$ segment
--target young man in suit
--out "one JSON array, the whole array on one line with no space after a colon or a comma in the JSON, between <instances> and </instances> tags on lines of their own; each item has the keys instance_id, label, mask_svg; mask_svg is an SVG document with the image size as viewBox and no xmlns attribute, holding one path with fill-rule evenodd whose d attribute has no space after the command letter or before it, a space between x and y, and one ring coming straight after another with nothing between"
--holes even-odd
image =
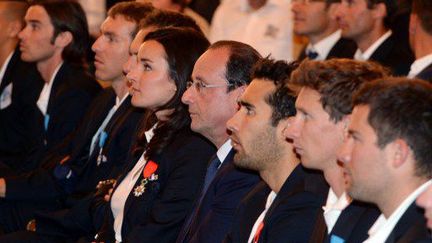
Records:
<instances>
[{"instance_id":1,"label":"young man in suit","mask_svg":"<svg viewBox=\"0 0 432 243\"><path fill-rule=\"evenodd\" d=\"M282 242L286 241L299 242L307 242L313 230L313 224L322 214L321 206L324 200L325 192L328 188L320 173L307 171L301 166L300 161L294 150L292 141L287 141L284 133L295 113L295 94L290 88L290 74L297 66L283 61L275 61L268 59L264 59L256 65L252 74L253 80L239 100L239 110L226 124L231 133L232 146L236 151L234 161L237 166L257 171L260 175L264 182L256 187L243 201L236 216L236 223L226 241L231 242ZM263 185L268 189L262 198ZM326 188L323 190L315 190L320 188ZM255 200L260 196L261 200Z\"/></svg>"},{"instance_id":2,"label":"young man in suit","mask_svg":"<svg viewBox=\"0 0 432 243\"><path fill-rule=\"evenodd\" d=\"M432 81L432 46L428 43L432 43L432 2L425 0L413 0L412 11L410 18L410 23L409 32L411 48L413 49L416 59L412 65L409 73L407 77L414 77L422 79L429 81Z\"/></svg>"},{"instance_id":3,"label":"young man in suit","mask_svg":"<svg viewBox=\"0 0 432 243\"><path fill-rule=\"evenodd\" d=\"M317 60L323 60L333 58L352 58L356 50L356 44L352 41L341 37L341 32L334 15L337 7L340 2L339 0L316 1L312 0L296 0L292 2L291 9L293 13L293 27L294 33L307 37L310 43L302 50L298 59L300 61L306 58Z\"/></svg>"},{"instance_id":4,"label":"young man in suit","mask_svg":"<svg viewBox=\"0 0 432 243\"><path fill-rule=\"evenodd\" d=\"M226 128L226 123L235 113L237 109L237 100L250 82L250 72L253 66L261 57L256 50L246 44L233 41L221 41L213 44L196 62L192 75L191 85L183 95L182 101L189 106L189 111L192 121L191 126L192 130L201 134L211 141L219 149L209 165L205 178L205 182L199 198L186 220L176 242L180 243L187 242L221 242L231 226L234 213L242 197L255 186L259 179L258 175L250 171L237 168L233 163L234 151L231 145Z\"/></svg>"},{"instance_id":5,"label":"young man in suit","mask_svg":"<svg viewBox=\"0 0 432 243\"><path fill-rule=\"evenodd\" d=\"M85 198L74 203L73 207L67 210L61 210L54 212L36 214L35 223L31 225L34 232L25 231L12 234L0 238L0 242L6 241L7 242L13 241L23 237L48 241L64 241L67 239L75 239L85 235L91 239L101 227L106 213L104 206L97 205L93 204L94 199L94 195L88 198ZM104 35L108 35L111 37L124 37L119 40L126 39L125 36L137 33L130 44L128 52L129 56L127 61L123 66L123 73L126 74L130 72L133 67L139 63L137 56L138 51L146 35L150 32L161 28L170 26L177 27L187 27L200 31L199 26L190 18L179 13L167 11L153 11L149 12L149 5L130 2L128 3L120 3L114 6L109 12L110 17L115 16L120 17L123 23L120 28L102 28ZM122 135L112 139L108 132L107 144L107 148L102 150L107 152L108 163L110 163L110 154L118 152L118 144L132 142L136 140L133 135ZM80 181L93 181L89 177L90 171L87 167L97 167L95 159L91 162L87 162L83 170L87 172L85 176L88 180L80 179ZM109 179L101 183L101 185L118 178L115 173L111 173ZM99 50L99 53L106 57L109 53L111 48L102 48L106 51ZM135 22L135 29L132 31L123 31L129 27L130 22ZM128 159L123 159L115 162L119 166ZM102 197L106 191L101 189L95 194L102 194ZM107 76L108 72L97 72L102 75ZM73 161L73 156L70 157L71 162L65 163L66 166ZM98 40L101 41L108 36L103 36ZM117 65L111 66L115 69L119 68ZM121 120L125 121L126 115ZM103 238L103 233L98 235ZM116 141L110 144L110 140ZM110 70L108 67L103 70ZM113 65L116 61L111 62ZM101 94L102 97L107 95ZM125 51L123 48L117 47ZM107 189L107 185L103 186Z\"/></svg>"},{"instance_id":6,"label":"young man in suit","mask_svg":"<svg viewBox=\"0 0 432 243\"><path fill-rule=\"evenodd\" d=\"M143 116L144 112L131 106L127 80L123 73L122 66L129 57L129 47L138 28L139 21L154 9L149 4L135 3L119 3L109 10L107 18L101 27L102 34L96 41L93 46L96 56L96 77L107 82L111 83L111 87L104 90L91 104L87 113L73 137L66 141L60 152L48 153L44 156L44 162L55 168L40 168L27 174L10 178L0 178L0 196L9 201L8 207L5 202L1 210L8 210L9 213L2 211L2 220L10 219L12 212L19 216L14 217L18 225L1 227L7 232L21 228L32 218L35 210L48 211L69 207L81 198L93 192L99 181L117 177L123 167L139 122Z\"/></svg>"},{"instance_id":7,"label":"young man in suit","mask_svg":"<svg viewBox=\"0 0 432 243\"><path fill-rule=\"evenodd\" d=\"M378 215L378 211L372 207L352 201L350 197L346 195L345 181L342 168L338 163L337 153L344 140L346 127L351 115L352 107L351 99L355 91L359 89L362 84L387 75L384 68L377 64L346 59L335 59L324 61L304 61L292 76L292 82L301 88L296 103L297 114L286 131L286 135L293 140L296 151L301 156L301 162L305 167L322 171L330 187L324 209L324 221L318 221L315 225L315 230L313 236L314 242L320 242L329 237L336 237L351 242L360 242L367 236L366 231Z\"/></svg>"},{"instance_id":8,"label":"young man in suit","mask_svg":"<svg viewBox=\"0 0 432 243\"><path fill-rule=\"evenodd\" d=\"M431 236L426 226L426 221L423 216L423 211L415 203L416 198L431 185L432 171L431 153L432 121L431 117L432 97L432 85L422 80L413 80L405 78L386 78L366 84L355 96L353 102L354 107L348 130L348 135L341 150L339 158L343 163L344 173L346 175L349 195L355 199L377 204L382 213L368 232L369 238L364 242L416 242L416 240L425 240L430 242Z\"/></svg>"},{"instance_id":9,"label":"young man in suit","mask_svg":"<svg viewBox=\"0 0 432 243\"><path fill-rule=\"evenodd\" d=\"M342 33L343 37L354 40L358 48L354 56L355 60L370 60L375 61L391 69L393 75L404 75L408 74L409 68L414 59L409 47L403 45L403 42L398 41L390 29L391 24L398 7L396 1L392 0L343 0L339 6L336 13Z\"/></svg>"},{"instance_id":10,"label":"young man in suit","mask_svg":"<svg viewBox=\"0 0 432 243\"><path fill-rule=\"evenodd\" d=\"M34 64L32 63L23 62L20 58L21 53L18 47L18 34L22 29L24 25L24 16L28 7L27 1L10 0L10 1L0 1L0 26L3 30L0 34L0 43L2 43L0 50L0 145L0 162L2 165L2 174L7 174L6 170L14 171L14 161L20 160L22 156L28 153L33 144L32 129L34 125L27 117L33 112L33 106L36 102L37 98L36 90L40 87L43 82L38 73Z\"/></svg>"},{"instance_id":11,"label":"young man in suit","mask_svg":"<svg viewBox=\"0 0 432 243\"><path fill-rule=\"evenodd\" d=\"M38 167L42 156L47 151L52 150L76 129L94 96L100 91L100 85L86 71L84 67L84 61L85 52L89 43L89 37L87 23L84 12L78 3L71 1L35 1L28 9L25 17L26 27L19 33L21 57L24 61L34 62L44 82L38 89L38 98L34 106L35 112L34 116L26 117L31 121L34 128L32 138L36 143L31 152L16 166L19 172L26 172Z\"/></svg>"}]
</instances>

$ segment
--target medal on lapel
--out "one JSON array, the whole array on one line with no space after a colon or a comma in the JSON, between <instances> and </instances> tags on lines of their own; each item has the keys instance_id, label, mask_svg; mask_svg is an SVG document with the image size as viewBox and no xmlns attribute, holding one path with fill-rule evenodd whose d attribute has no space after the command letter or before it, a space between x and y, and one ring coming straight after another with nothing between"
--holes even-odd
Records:
<instances>
[{"instance_id":1,"label":"medal on lapel","mask_svg":"<svg viewBox=\"0 0 432 243\"><path fill-rule=\"evenodd\" d=\"M103 153L103 148L105 143L108 136L108 134L104 131L102 131L99 137L99 148L100 148L98 157L97 158L97 166L98 166L102 163L103 163L107 162L107 158Z\"/></svg>"},{"instance_id":2,"label":"medal on lapel","mask_svg":"<svg viewBox=\"0 0 432 243\"><path fill-rule=\"evenodd\" d=\"M137 197L141 196L145 191L146 189L146 184L150 181L155 181L158 179L158 175L154 174L158 167L158 164L151 160L147 162L143 170L143 178L140 183L140 185L136 186L133 191L134 196Z\"/></svg>"}]
</instances>

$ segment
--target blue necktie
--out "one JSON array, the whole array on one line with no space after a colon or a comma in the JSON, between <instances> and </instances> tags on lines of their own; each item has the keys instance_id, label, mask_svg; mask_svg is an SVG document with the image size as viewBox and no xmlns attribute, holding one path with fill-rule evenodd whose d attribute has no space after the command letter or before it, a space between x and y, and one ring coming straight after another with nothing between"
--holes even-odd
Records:
<instances>
[{"instance_id":1,"label":"blue necktie","mask_svg":"<svg viewBox=\"0 0 432 243\"><path fill-rule=\"evenodd\" d=\"M340 237L335 235L331 235L330 239L330 243L344 243L345 241L344 239Z\"/></svg>"},{"instance_id":2,"label":"blue necktie","mask_svg":"<svg viewBox=\"0 0 432 243\"><path fill-rule=\"evenodd\" d=\"M210 162L206 172L204 184L201 193L200 197L195 206L192 212L187 219L186 219L182 230L177 241L178 242L186 242L186 240L193 224L196 218L203 199L209 186L214 178L221 163L221 162L216 154Z\"/></svg>"},{"instance_id":3,"label":"blue necktie","mask_svg":"<svg viewBox=\"0 0 432 243\"><path fill-rule=\"evenodd\" d=\"M313 60L317 58L318 57L318 53L317 52L312 50L308 50L307 52L306 50L306 54L309 59Z\"/></svg>"},{"instance_id":4,"label":"blue necktie","mask_svg":"<svg viewBox=\"0 0 432 243\"><path fill-rule=\"evenodd\" d=\"M221 164L221 163L219 159L216 155L211 161L207 169L203 189L202 191L200 200L202 200L202 198L205 194L206 190L207 192L208 187L215 176L219 167Z\"/></svg>"}]
</instances>

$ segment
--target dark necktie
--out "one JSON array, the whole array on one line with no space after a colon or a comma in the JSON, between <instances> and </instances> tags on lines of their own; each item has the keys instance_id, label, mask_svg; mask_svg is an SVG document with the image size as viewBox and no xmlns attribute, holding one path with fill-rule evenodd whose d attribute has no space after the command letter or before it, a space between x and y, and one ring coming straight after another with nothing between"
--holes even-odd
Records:
<instances>
[{"instance_id":1,"label":"dark necktie","mask_svg":"<svg viewBox=\"0 0 432 243\"><path fill-rule=\"evenodd\" d=\"M311 60L313 60L317 58L318 57L318 53L316 51L312 50L307 50L306 53L307 57Z\"/></svg>"},{"instance_id":2,"label":"dark necktie","mask_svg":"<svg viewBox=\"0 0 432 243\"><path fill-rule=\"evenodd\" d=\"M208 188L208 187L215 176L220 165L221 165L221 161L219 159L217 155L211 160L211 161L207 169L203 188L202 192L201 197L203 197ZM202 201L202 198L201 199Z\"/></svg>"},{"instance_id":3,"label":"dark necktie","mask_svg":"<svg viewBox=\"0 0 432 243\"><path fill-rule=\"evenodd\" d=\"M221 162L216 154L210 162L206 172L204 184L202 188L201 194L199 199L195 205L195 206L191 214L187 218L184 223L183 228L176 242L187 242L188 238L188 236L196 220L201 203L205 195L209 185L210 185L217 172L218 168L220 167L221 163Z\"/></svg>"}]
</instances>

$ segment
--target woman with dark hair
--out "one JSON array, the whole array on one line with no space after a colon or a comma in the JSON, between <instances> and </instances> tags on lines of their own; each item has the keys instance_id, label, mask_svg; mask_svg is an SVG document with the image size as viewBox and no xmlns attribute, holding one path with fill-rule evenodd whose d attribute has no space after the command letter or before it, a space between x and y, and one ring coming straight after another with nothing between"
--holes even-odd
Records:
<instances>
[{"instance_id":1,"label":"woman with dark hair","mask_svg":"<svg viewBox=\"0 0 432 243\"><path fill-rule=\"evenodd\" d=\"M146 122L151 128L139 136L138 143L134 151L134 158L117 182L111 197L109 215L97 239L106 242L124 241L131 242L174 242L187 213L191 210L194 200L198 195L205 174L207 163L215 149L208 141L190 130L190 118L186 107L181 101L182 95L186 89L195 62L198 58L208 47L209 43L203 35L191 29L171 28L166 28L148 34L140 48L137 57L137 62L127 76L131 82L132 105L145 108L152 112Z\"/></svg>"}]
</instances>

